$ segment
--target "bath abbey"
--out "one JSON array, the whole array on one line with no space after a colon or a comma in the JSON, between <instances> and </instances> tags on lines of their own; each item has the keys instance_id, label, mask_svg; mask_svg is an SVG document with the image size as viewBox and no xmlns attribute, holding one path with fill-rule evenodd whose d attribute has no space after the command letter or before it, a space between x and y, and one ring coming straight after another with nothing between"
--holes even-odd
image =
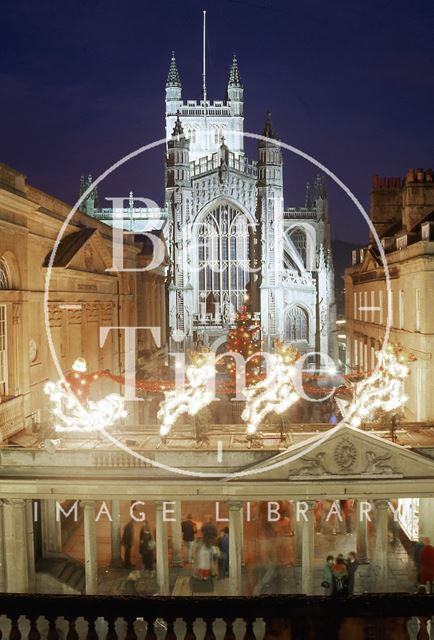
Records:
<instances>
[{"instance_id":1,"label":"bath abbey","mask_svg":"<svg viewBox=\"0 0 434 640\"><path fill-rule=\"evenodd\" d=\"M327 192L324 176L317 175L312 189L307 183L304 207L288 207L284 206L284 183L282 150L269 112L261 135L244 133L244 91L236 56L232 60L224 99L211 101L206 98L206 87L201 101L183 99L180 72L173 52L170 63L165 92L166 170L164 207L136 208L132 193L126 207L117 211L97 208L94 193L81 205L87 213L110 224L120 224L133 232L145 221L147 232L162 232L167 248L167 293L169 333L184 347L200 344L208 345L225 336L241 306L246 304L260 323L264 345L269 348L277 338L294 342L299 352L318 351L335 356L335 306L333 261L331 252ZM257 142L257 159L249 160L244 149L245 137L255 137Z\"/></svg>"}]
</instances>

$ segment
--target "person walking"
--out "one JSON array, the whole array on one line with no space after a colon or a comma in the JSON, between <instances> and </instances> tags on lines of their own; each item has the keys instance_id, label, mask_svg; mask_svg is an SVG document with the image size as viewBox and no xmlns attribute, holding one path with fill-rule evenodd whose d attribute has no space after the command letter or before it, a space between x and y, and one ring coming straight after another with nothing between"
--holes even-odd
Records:
<instances>
[{"instance_id":1,"label":"person walking","mask_svg":"<svg viewBox=\"0 0 434 640\"><path fill-rule=\"evenodd\" d=\"M429 593L433 595L434 569L434 548L431 544L430 538L426 537L424 540L424 545L421 551L420 556L421 578L422 585L423 584L429 583Z\"/></svg>"},{"instance_id":2,"label":"person walking","mask_svg":"<svg viewBox=\"0 0 434 640\"><path fill-rule=\"evenodd\" d=\"M140 534L140 554L141 554L145 572L148 572L150 578L153 574L154 554L155 542L153 537L147 520L145 520L142 526Z\"/></svg>"},{"instance_id":3,"label":"person walking","mask_svg":"<svg viewBox=\"0 0 434 640\"><path fill-rule=\"evenodd\" d=\"M349 552L347 559L346 565L348 576L348 595L353 595L354 591L355 577L356 572L359 566L359 562L355 552Z\"/></svg>"},{"instance_id":4,"label":"person walking","mask_svg":"<svg viewBox=\"0 0 434 640\"><path fill-rule=\"evenodd\" d=\"M186 519L182 521L181 525L185 555L184 561L188 564L191 564L192 560L192 554L193 546L197 529L196 525L192 519L192 514L188 512Z\"/></svg>"},{"instance_id":5,"label":"person walking","mask_svg":"<svg viewBox=\"0 0 434 640\"><path fill-rule=\"evenodd\" d=\"M332 595L333 589L333 573L332 569L334 564L334 557L330 554L326 559L326 563L323 569L321 586L323 587L325 596L329 596Z\"/></svg>"},{"instance_id":6,"label":"person walking","mask_svg":"<svg viewBox=\"0 0 434 640\"><path fill-rule=\"evenodd\" d=\"M121 544L124 548L124 564L125 568L130 569L134 567L131 563L131 552L134 542L134 521L132 517L129 522L125 526L123 531L121 540Z\"/></svg>"},{"instance_id":7,"label":"person walking","mask_svg":"<svg viewBox=\"0 0 434 640\"><path fill-rule=\"evenodd\" d=\"M206 545L211 545L211 546L216 544L217 534L217 529L213 521L212 515L207 517L207 522L203 524L201 530L203 541Z\"/></svg>"},{"instance_id":8,"label":"person walking","mask_svg":"<svg viewBox=\"0 0 434 640\"><path fill-rule=\"evenodd\" d=\"M220 556L218 561L219 567L219 576L221 580L229 576L229 529L226 525L222 531L218 541L218 547L220 552Z\"/></svg>"},{"instance_id":9,"label":"person walking","mask_svg":"<svg viewBox=\"0 0 434 640\"><path fill-rule=\"evenodd\" d=\"M333 588L332 595L340 597L348 595L348 574L344 559L341 555L336 558L336 561L332 568L333 582Z\"/></svg>"},{"instance_id":10,"label":"person walking","mask_svg":"<svg viewBox=\"0 0 434 640\"><path fill-rule=\"evenodd\" d=\"M415 545L413 549L413 558L416 570L417 576L417 583L419 584L421 581L421 572L420 555L422 550L424 546L424 542L422 537L420 537L418 542Z\"/></svg>"}]
</instances>

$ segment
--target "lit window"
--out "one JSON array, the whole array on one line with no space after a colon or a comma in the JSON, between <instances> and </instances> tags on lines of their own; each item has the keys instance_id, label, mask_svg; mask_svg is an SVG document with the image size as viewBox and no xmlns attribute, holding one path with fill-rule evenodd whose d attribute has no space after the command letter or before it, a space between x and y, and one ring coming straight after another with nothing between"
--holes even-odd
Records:
<instances>
[{"instance_id":1,"label":"lit window","mask_svg":"<svg viewBox=\"0 0 434 640\"><path fill-rule=\"evenodd\" d=\"M420 332L421 328L421 290L416 288L415 293L415 330Z\"/></svg>"},{"instance_id":2,"label":"lit window","mask_svg":"<svg viewBox=\"0 0 434 640\"><path fill-rule=\"evenodd\" d=\"M353 314L354 319L357 319L358 316L357 311L357 294L355 291L353 294L353 307L354 305Z\"/></svg>"},{"instance_id":3,"label":"lit window","mask_svg":"<svg viewBox=\"0 0 434 640\"><path fill-rule=\"evenodd\" d=\"M291 232L289 236L297 251L303 263L303 266L306 267L307 255L307 245L306 234L304 230L298 228Z\"/></svg>"},{"instance_id":4,"label":"lit window","mask_svg":"<svg viewBox=\"0 0 434 640\"><path fill-rule=\"evenodd\" d=\"M219 302L222 315L228 318L227 307L238 309L243 303L249 276L250 255L249 250L249 226L246 216L236 208L221 205L208 212L198 227L199 297L208 301L210 293L214 301Z\"/></svg>"},{"instance_id":5,"label":"lit window","mask_svg":"<svg viewBox=\"0 0 434 640\"><path fill-rule=\"evenodd\" d=\"M295 306L290 309L287 316L286 333L288 339L294 341L308 340L308 316L306 311L299 306Z\"/></svg>"},{"instance_id":6,"label":"lit window","mask_svg":"<svg viewBox=\"0 0 434 640\"><path fill-rule=\"evenodd\" d=\"M400 329L404 328L404 291L401 289L399 292L399 327Z\"/></svg>"}]
</instances>

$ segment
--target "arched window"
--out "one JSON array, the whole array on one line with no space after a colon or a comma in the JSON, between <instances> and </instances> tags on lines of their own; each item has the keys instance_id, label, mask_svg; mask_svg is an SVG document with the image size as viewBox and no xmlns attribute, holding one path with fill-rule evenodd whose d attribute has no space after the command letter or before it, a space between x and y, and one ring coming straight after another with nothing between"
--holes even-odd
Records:
<instances>
[{"instance_id":1,"label":"arched window","mask_svg":"<svg viewBox=\"0 0 434 640\"><path fill-rule=\"evenodd\" d=\"M240 211L232 206L220 205L208 212L198 227L199 298L209 300L209 294L213 294L213 301L220 301L220 314L228 320L230 306L236 309L242 305L246 291L246 287L249 280L249 228L246 216Z\"/></svg>"},{"instance_id":2,"label":"arched window","mask_svg":"<svg viewBox=\"0 0 434 640\"><path fill-rule=\"evenodd\" d=\"M305 268L307 264L307 244L306 235L305 231L299 228L297 228L291 232L289 236L297 251L303 263Z\"/></svg>"},{"instance_id":3,"label":"arched window","mask_svg":"<svg viewBox=\"0 0 434 640\"><path fill-rule=\"evenodd\" d=\"M309 336L308 332L309 328L307 312L302 308L298 306L294 306L288 311L286 325L286 334L288 339L292 341L300 341L304 340L308 341Z\"/></svg>"},{"instance_id":4,"label":"arched window","mask_svg":"<svg viewBox=\"0 0 434 640\"><path fill-rule=\"evenodd\" d=\"M1 257L0 262L0 290L11 289L11 280L10 271L7 263L5 259Z\"/></svg>"}]
</instances>

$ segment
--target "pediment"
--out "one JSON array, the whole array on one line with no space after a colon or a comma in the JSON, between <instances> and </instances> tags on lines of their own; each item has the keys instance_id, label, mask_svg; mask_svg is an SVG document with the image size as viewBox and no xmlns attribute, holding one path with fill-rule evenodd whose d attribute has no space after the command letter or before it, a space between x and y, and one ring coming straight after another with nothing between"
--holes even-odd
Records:
<instances>
[{"instance_id":1,"label":"pediment","mask_svg":"<svg viewBox=\"0 0 434 640\"><path fill-rule=\"evenodd\" d=\"M382 262L377 257L370 247L365 251L363 260L361 264L360 272L368 272L376 269L380 266L382 266Z\"/></svg>"},{"instance_id":2,"label":"pediment","mask_svg":"<svg viewBox=\"0 0 434 640\"><path fill-rule=\"evenodd\" d=\"M293 446L249 468L249 479L265 481L269 480L280 481L287 480L292 482L342 480L360 479L371 480L425 478L434 478L434 461L418 453L413 452L399 445L390 442L370 432L365 432L342 423L324 434L319 434L306 441Z\"/></svg>"},{"instance_id":3,"label":"pediment","mask_svg":"<svg viewBox=\"0 0 434 640\"><path fill-rule=\"evenodd\" d=\"M84 228L63 237L57 248L55 258L53 264L53 268L64 268L82 271L107 274L106 270L112 265L112 257L109 249L97 229L91 228ZM44 267L48 266L51 253L45 258Z\"/></svg>"}]
</instances>

